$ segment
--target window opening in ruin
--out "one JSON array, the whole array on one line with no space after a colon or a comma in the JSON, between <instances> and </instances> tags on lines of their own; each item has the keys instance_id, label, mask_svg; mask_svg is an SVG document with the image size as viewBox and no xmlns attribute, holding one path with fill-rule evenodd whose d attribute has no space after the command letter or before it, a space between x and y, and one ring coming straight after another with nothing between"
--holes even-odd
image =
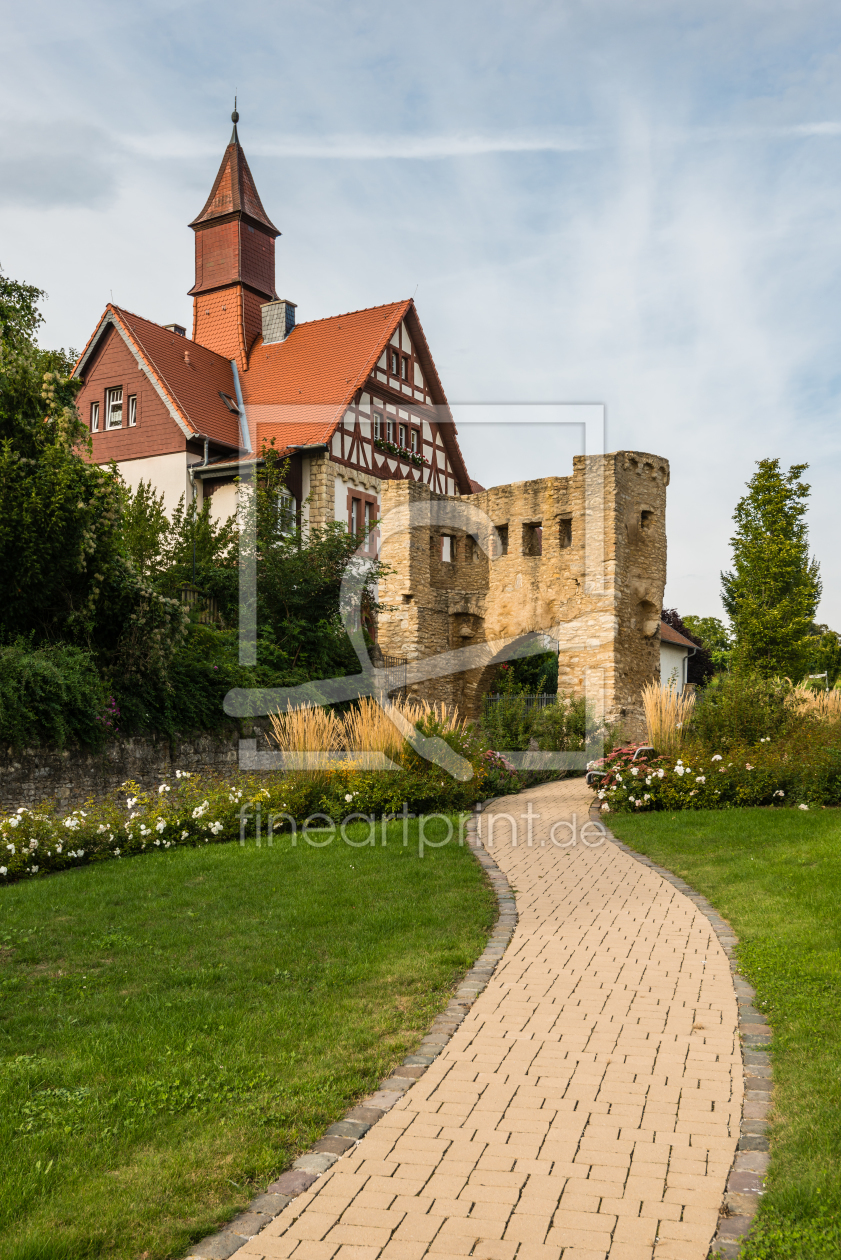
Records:
<instances>
[{"instance_id":1,"label":"window opening in ruin","mask_svg":"<svg viewBox=\"0 0 841 1260\"><path fill-rule=\"evenodd\" d=\"M572 519L562 519L559 523L559 540L561 549L568 548L572 545Z\"/></svg>"},{"instance_id":2,"label":"window opening in ruin","mask_svg":"<svg viewBox=\"0 0 841 1260\"><path fill-rule=\"evenodd\" d=\"M654 516L654 512L650 510L642 510L640 514L640 526L642 530L647 530L652 521Z\"/></svg>"},{"instance_id":3,"label":"window opening in ruin","mask_svg":"<svg viewBox=\"0 0 841 1260\"><path fill-rule=\"evenodd\" d=\"M453 563L455 556L455 541L453 537L448 535L441 535L441 558L444 563Z\"/></svg>"},{"instance_id":4,"label":"window opening in ruin","mask_svg":"<svg viewBox=\"0 0 841 1260\"><path fill-rule=\"evenodd\" d=\"M495 556L504 556L508 554L508 524L496 526L498 537L498 541L494 540L495 545L494 550Z\"/></svg>"},{"instance_id":5,"label":"window opening in ruin","mask_svg":"<svg viewBox=\"0 0 841 1260\"><path fill-rule=\"evenodd\" d=\"M542 555L542 522L533 522L523 524L523 545L522 552L524 556L531 556L533 557Z\"/></svg>"}]
</instances>

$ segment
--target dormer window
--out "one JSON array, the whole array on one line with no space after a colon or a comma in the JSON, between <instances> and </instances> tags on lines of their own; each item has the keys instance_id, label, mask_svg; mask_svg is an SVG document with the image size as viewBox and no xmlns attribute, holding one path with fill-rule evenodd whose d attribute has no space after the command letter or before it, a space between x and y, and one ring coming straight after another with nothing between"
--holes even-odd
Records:
<instances>
[{"instance_id":1,"label":"dormer window","mask_svg":"<svg viewBox=\"0 0 841 1260\"><path fill-rule=\"evenodd\" d=\"M122 427L123 404L123 391L122 387L116 387L108 390L106 394L106 429L112 429Z\"/></svg>"},{"instance_id":2,"label":"dormer window","mask_svg":"<svg viewBox=\"0 0 841 1260\"><path fill-rule=\"evenodd\" d=\"M90 427L92 432L97 432L99 428L100 408L100 403L96 401L91 404L90 421Z\"/></svg>"}]
</instances>

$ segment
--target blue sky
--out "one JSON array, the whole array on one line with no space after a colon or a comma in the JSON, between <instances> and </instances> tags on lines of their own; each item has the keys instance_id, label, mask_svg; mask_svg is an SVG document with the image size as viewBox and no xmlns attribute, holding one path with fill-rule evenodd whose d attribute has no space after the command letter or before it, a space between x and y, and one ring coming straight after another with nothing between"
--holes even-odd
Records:
<instances>
[{"instance_id":1,"label":"blue sky","mask_svg":"<svg viewBox=\"0 0 841 1260\"><path fill-rule=\"evenodd\" d=\"M652 451L671 460L668 602L686 613L719 614L719 570L728 565L732 510L759 457L810 464L812 544L825 580L820 616L841 631L841 548L837 547L841 428L841 9L830 3L540 3L259 3L36 3L3 13L4 76L0 87L0 263L7 273L48 290L44 344L82 345L109 297L153 319L189 323L193 236L186 225L203 204L229 134L233 92L239 92L240 134L266 208L283 233L278 243L278 288L305 320L416 294L418 309L450 399L464 402L600 401L608 406L608 447ZM578 435L547 426L473 425L465 408L460 435L472 476L487 484L568 471Z\"/></svg>"}]
</instances>

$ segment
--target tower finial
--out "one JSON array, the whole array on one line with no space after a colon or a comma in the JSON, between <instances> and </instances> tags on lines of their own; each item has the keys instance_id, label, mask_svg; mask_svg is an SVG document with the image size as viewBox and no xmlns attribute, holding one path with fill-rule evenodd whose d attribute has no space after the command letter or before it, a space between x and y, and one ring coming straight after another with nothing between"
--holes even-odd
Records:
<instances>
[{"instance_id":1,"label":"tower finial","mask_svg":"<svg viewBox=\"0 0 841 1260\"><path fill-rule=\"evenodd\" d=\"M236 124L238 123L240 117L237 108L237 96L235 95L234 109L231 116L234 125L230 143L238 143L238 136Z\"/></svg>"}]
</instances>

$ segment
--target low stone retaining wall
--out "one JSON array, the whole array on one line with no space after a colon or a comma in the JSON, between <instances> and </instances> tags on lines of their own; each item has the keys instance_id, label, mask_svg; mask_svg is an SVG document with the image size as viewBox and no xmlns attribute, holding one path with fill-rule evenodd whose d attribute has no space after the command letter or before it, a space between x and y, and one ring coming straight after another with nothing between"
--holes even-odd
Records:
<instances>
[{"instance_id":1,"label":"low stone retaining wall","mask_svg":"<svg viewBox=\"0 0 841 1260\"><path fill-rule=\"evenodd\" d=\"M0 751L0 812L12 812L22 806L33 808L49 799L59 808L68 810L83 804L89 797L101 797L130 779L147 789L155 787L179 769L195 772L204 770L222 774L237 771L240 736L257 737L258 748L265 741L260 738L269 724L256 721L241 731L233 726L227 732L187 737L156 736L116 738L97 751L78 748L61 749L48 747L18 750L7 748Z\"/></svg>"}]
</instances>

